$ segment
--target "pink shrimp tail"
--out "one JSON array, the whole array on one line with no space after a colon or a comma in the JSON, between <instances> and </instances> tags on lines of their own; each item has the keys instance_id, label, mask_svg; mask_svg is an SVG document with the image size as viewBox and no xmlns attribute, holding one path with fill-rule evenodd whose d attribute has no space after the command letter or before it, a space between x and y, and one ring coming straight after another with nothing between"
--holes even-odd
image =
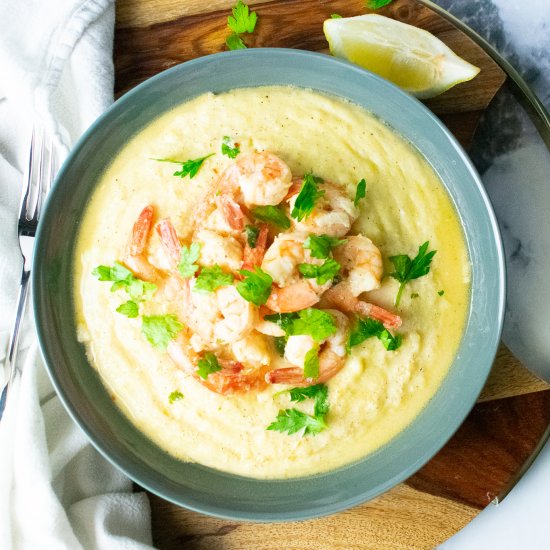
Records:
<instances>
[{"instance_id":1,"label":"pink shrimp tail","mask_svg":"<svg viewBox=\"0 0 550 550\"><path fill-rule=\"evenodd\" d=\"M287 201L291 198L299 193L301 189L301 187L303 183L303 179L301 178L295 178L292 180L292 184L283 200L283 201Z\"/></svg>"},{"instance_id":2,"label":"pink shrimp tail","mask_svg":"<svg viewBox=\"0 0 550 550\"><path fill-rule=\"evenodd\" d=\"M148 237L150 230L154 213L154 209L152 205L147 205L141 212L134 224L128 249L129 255L136 256L143 253L147 244Z\"/></svg>"},{"instance_id":3,"label":"pink shrimp tail","mask_svg":"<svg viewBox=\"0 0 550 550\"><path fill-rule=\"evenodd\" d=\"M159 221L156 227L157 232L159 235L164 248L167 253L170 260L174 266L177 266L180 260L181 252L181 245L170 219L166 218Z\"/></svg>"},{"instance_id":4,"label":"pink shrimp tail","mask_svg":"<svg viewBox=\"0 0 550 550\"><path fill-rule=\"evenodd\" d=\"M359 300L355 307L356 312L364 316L370 317L382 322L386 329L398 329L402 323L401 317L377 305Z\"/></svg>"},{"instance_id":5,"label":"pink shrimp tail","mask_svg":"<svg viewBox=\"0 0 550 550\"><path fill-rule=\"evenodd\" d=\"M221 195L217 198L217 202L222 211L223 215L225 219L232 229L239 231L244 230L244 214L239 204L229 195Z\"/></svg>"}]
</instances>

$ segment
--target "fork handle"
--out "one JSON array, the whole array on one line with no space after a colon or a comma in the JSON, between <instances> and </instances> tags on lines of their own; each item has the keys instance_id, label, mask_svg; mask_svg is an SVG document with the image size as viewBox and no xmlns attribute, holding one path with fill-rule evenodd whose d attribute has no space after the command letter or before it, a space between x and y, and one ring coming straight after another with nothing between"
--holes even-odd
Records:
<instances>
[{"instance_id":1,"label":"fork handle","mask_svg":"<svg viewBox=\"0 0 550 550\"><path fill-rule=\"evenodd\" d=\"M22 273L20 286L17 298L17 308L8 346L8 351L5 363L5 370L8 375L7 381L2 391L0 399L0 419L1 421L5 408L9 392L14 380L16 372L16 361L19 344L21 327L23 319L30 282L30 271L24 268Z\"/></svg>"}]
</instances>

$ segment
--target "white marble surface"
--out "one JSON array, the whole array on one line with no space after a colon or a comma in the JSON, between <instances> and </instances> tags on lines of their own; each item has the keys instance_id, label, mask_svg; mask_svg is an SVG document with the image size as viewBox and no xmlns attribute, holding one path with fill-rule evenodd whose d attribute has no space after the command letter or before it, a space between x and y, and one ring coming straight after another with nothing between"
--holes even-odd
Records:
<instances>
[{"instance_id":1,"label":"white marble surface","mask_svg":"<svg viewBox=\"0 0 550 550\"><path fill-rule=\"evenodd\" d=\"M547 274L550 270L550 155L530 121L510 94L502 93L477 136L472 155L491 198L499 221L506 253L508 282L507 307L503 339L524 364L550 382L550 291ZM550 0L532 0L527 3L523 0L435 0L439 4L464 21L486 38L519 70L546 107L550 109ZM488 507L463 530L440 547L446 550L466 550L489 547L505 550L550 548L550 523L548 519L548 504L550 500L550 444L543 451L526 475L500 505Z\"/></svg>"}]
</instances>

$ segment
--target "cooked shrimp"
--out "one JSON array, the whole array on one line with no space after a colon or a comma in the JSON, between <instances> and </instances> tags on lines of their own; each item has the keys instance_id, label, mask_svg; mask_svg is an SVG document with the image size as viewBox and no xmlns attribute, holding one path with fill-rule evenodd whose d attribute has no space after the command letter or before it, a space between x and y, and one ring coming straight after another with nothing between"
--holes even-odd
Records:
<instances>
[{"instance_id":1,"label":"cooked shrimp","mask_svg":"<svg viewBox=\"0 0 550 550\"><path fill-rule=\"evenodd\" d=\"M389 329L398 329L402 322L400 317L376 305L363 301L358 298L360 294L379 288L383 270L382 258L379 249L366 237L362 235L346 237L346 242L337 247L333 251L334 258L341 264L344 280L327 291L321 298L322 307L334 307L350 313L356 313L363 316L371 317L380 321Z\"/></svg>"},{"instance_id":2,"label":"cooked shrimp","mask_svg":"<svg viewBox=\"0 0 550 550\"><path fill-rule=\"evenodd\" d=\"M287 164L274 154L267 152L256 152L239 155L235 163L228 167L222 174L218 183L219 192L223 195L231 195L239 204L243 204L247 207L271 205L277 205L284 199L292 183L292 177L291 172Z\"/></svg>"},{"instance_id":3,"label":"cooked shrimp","mask_svg":"<svg viewBox=\"0 0 550 550\"><path fill-rule=\"evenodd\" d=\"M222 370L209 374L205 380L197 374L197 369L200 355L194 352L190 345L188 336L182 332L168 344L167 353L176 366L193 377L198 382L212 391L224 395L239 392L246 392L259 387L265 384L265 370L261 368L247 369L240 362L217 357Z\"/></svg>"},{"instance_id":4,"label":"cooked shrimp","mask_svg":"<svg viewBox=\"0 0 550 550\"><path fill-rule=\"evenodd\" d=\"M269 349L264 335L256 331L252 331L248 335L232 344L231 349L236 360L244 365L252 367L268 367L271 360Z\"/></svg>"},{"instance_id":5,"label":"cooked shrimp","mask_svg":"<svg viewBox=\"0 0 550 550\"><path fill-rule=\"evenodd\" d=\"M259 231L254 248L250 247L248 240L246 241L243 256L242 270L253 270L254 267L261 265L266 251L268 232L269 234L269 228L267 224L260 224Z\"/></svg>"},{"instance_id":6,"label":"cooked shrimp","mask_svg":"<svg viewBox=\"0 0 550 550\"><path fill-rule=\"evenodd\" d=\"M306 354L314 345L313 339L308 336L290 336L285 347L285 358L297 366L277 369L267 372L266 381L273 384L287 384L300 387L326 382L339 372L345 364L346 346L349 324L348 317L339 311L330 309L325 311L334 317L337 327L337 332L320 344L319 359L319 375L316 379L304 378L304 362Z\"/></svg>"},{"instance_id":7,"label":"cooked shrimp","mask_svg":"<svg viewBox=\"0 0 550 550\"><path fill-rule=\"evenodd\" d=\"M353 200L348 197L343 189L335 184L330 182L326 182L320 185L320 189L324 191L324 195L318 199L311 214L301 221L292 220L294 231L303 231L316 234L316 235L327 234L334 237L342 237L348 233L353 223L356 219L359 213L358 209L354 205ZM298 194L294 194L289 200L291 213L294 207Z\"/></svg>"},{"instance_id":8,"label":"cooked shrimp","mask_svg":"<svg viewBox=\"0 0 550 550\"><path fill-rule=\"evenodd\" d=\"M160 273L149 261L147 257L146 250L153 218L154 214L154 209L152 205L147 205L141 212L134 224L124 259L124 263L133 273L137 277L145 281L152 282L157 282L163 277Z\"/></svg>"},{"instance_id":9,"label":"cooked shrimp","mask_svg":"<svg viewBox=\"0 0 550 550\"><path fill-rule=\"evenodd\" d=\"M307 238L307 234L296 232L279 235L266 252L262 264L262 269L272 277L275 285L266 305L270 309L277 312L289 312L296 311L310 307L319 301L320 295L332 285L330 281L321 285L317 283L315 279L306 279L302 278L298 269L299 264L306 263L321 265L325 260L313 258L308 249L304 249L303 244Z\"/></svg>"},{"instance_id":10,"label":"cooked shrimp","mask_svg":"<svg viewBox=\"0 0 550 550\"><path fill-rule=\"evenodd\" d=\"M201 229L194 234L193 241L199 243L201 246L200 256L197 263L202 266L212 266L217 264L224 269L237 272L240 269L243 262L243 247L239 241L234 237L230 236L224 236L211 230Z\"/></svg>"},{"instance_id":11,"label":"cooked shrimp","mask_svg":"<svg viewBox=\"0 0 550 550\"><path fill-rule=\"evenodd\" d=\"M273 311L269 309L262 305L259 310L259 320L255 327L257 331L265 335L276 337L280 337L285 335L285 331L275 323L268 321L264 319L265 315L271 314Z\"/></svg>"}]
</instances>

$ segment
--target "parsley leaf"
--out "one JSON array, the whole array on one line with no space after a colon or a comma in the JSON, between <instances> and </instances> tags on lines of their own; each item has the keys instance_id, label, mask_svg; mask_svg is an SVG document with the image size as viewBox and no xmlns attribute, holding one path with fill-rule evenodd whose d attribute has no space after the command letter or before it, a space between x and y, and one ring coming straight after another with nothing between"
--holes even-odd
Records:
<instances>
[{"instance_id":1,"label":"parsley leaf","mask_svg":"<svg viewBox=\"0 0 550 550\"><path fill-rule=\"evenodd\" d=\"M304 176L303 182L299 193L294 204L293 209L290 216L300 222L301 221L312 213L316 201L326 193L318 189L319 178L317 178L310 173Z\"/></svg>"},{"instance_id":2,"label":"parsley leaf","mask_svg":"<svg viewBox=\"0 0 550 550\"><path fill-rule=\"evenodd\" d=\"M205 354L204 358L199 360L198 363L197 374L202 378L206 380L210 374L220 371L222 368L219 364L218 360L214 353L210 352Z\"/></svg>"},{"instance_id":3,"label":"parsley leaf","mask_svg":"<svg viewBox=\"0 0 550 550\"><path fill-rule=\"evenodd\" d=\"M393 351L401 347L402 339L401 335L392 335L384 326L380 321L370 318L366 318L364 319L360 319L352 330L349 337L347 345L348 352L353 347L360 344L367 339L373 337L377 337L382 343L387 351Z\"/></svg>"},{"instance_id":4,"label":"parsley leaf","mask_svg":"<svg viewBox=\"0 0 550 550\"><path fill-rule=\"evenodd\" d=\"M429 241L427 241L419 247L418 255L412 260L408 255L400 255L392 256L388 259L394 264L395 271L389 275L401 283L395 300L395 306L398 306L405 284L410 281L425 275L429 272L432 259L436 251L427 252Z\"/></svg>"},{"instance_id":5,"label":"parsley leaf","mask_svg":"<svg viewBox=\"0 0 550 550\"><path fill-rule=\"evenodd\" d=\"M366 7L370 9L377 10L391 3L394 0L366 0Z\"/></svg>"},{"instance_id":6,"label":"parsley leaf","mask_svg":"<svg viewBox=\"0 0 550 550\"><path fill-rule=\"evenodd\" d=\"M304 361L304 371L303 375L304 379L315 379L319 377L319 358L318 354L319 350L319 346L315 345L306 353Z\"/></svg>"},{"instance_id":7,"label":"parsley leaf","mask_svg":"<svg viewBox=\"0 0 550 550\"><path fill-rule=\"evenodd\" d=\"M214 155L214 153L210 154L200 158L187 160L188 161L182 161L170 159L151 159L160 162L168 162L170 163L181 164L181 170L178 170L172 174L174 175L183 178L187 176L191 179L196 176L204 161L210 157Z\"/></svg>"},{"instance_id":8,"label":"parsley leaf","mask_svg":"<svg viewBox=\"0 0 550 550\"><path fill-rule=\"evenodd\" d=\"M332 248L337 246L346 242L346 241L324 234L318 235L311 234L305 241L302 247L311 251L311 256L320 259L325 259L329 257Z\"/></svg>"},{"instance_id":9,"label":"parsley leaf","mask_svg":"<svg viewBox=\"0 0 550 550\"><path fill-rule=\"evenodd\" d=\"M336 13L332 13L334 14L331 14L331 18L334 19L342 18L342 16Z\"/></svg>"},{"instance_id":10,"label":"parsley leaf","mask_svg":"<svg viewBox=\"0 0 550 550\"><path fill-rule=\"evenodd\" d=\"M247 47L244 43L240 36L240 35L233 33L226 39L226 44L229 50L233 50L246 49Z\"/></svg>"},{"instance_id":11,"label":"parsley leaf","mask_svg":"<svg viewBox=\"0 0 550 550\"><path fill-rule=\"evenodd\" d=\"M213 291L220 287L229 285L233 283L234 278L232 274L225 273L219 265L215 264L214 266L208 267L203 267L200 274L199 274L193 287L193 291L205 293Z\"/></svg>"},{"instance_id":12,"label":"parsley leaf","mask_svg":"<svg viewBox=\"0 0 550 550\"><path fill-rule=\"evenodd\" d=\"M171 314L163 315L143 316L141 331L150 344L164 352L170 340L174 339L184 326L177 318L176 315Z\"/></svg>"},{"instance_id":13,"label":"parsley leaf","mask_svg":"<svg viewBox=\"0 0 550 550\"><path fill-rule=\"evenodd\" d=\"M245 276L244 280L236 284L236 289L243 298L257 306L265 305L271 293L271 287L273 280L271 276L256 266L254 272L247 270L240 270L240 274Z\"/></svg>"},{"instance_id":14,"label":"parsley leaf","mask_svg":"<svg viewBox=\"0 0 550 550\"><path fill-rule=\"evenodd\" d=\"M277 352L280 357L284 357L285 350L287 339L284 335L279 337L274 337L274 345Z\"/></svg>"},{"instance_id":15,"label":"parsley leaf","mask_svg":"<svg viewBox=\"0 0 550 550\"><path fill-rule=\"evenodd\" d=\"M181 250L180 261L178 264L178 268L179 272L183 278L188 278L193 276L199 267L199 266L193 262L196 262L200 256L201 244L197 243L193 243L188 247L182 246Z\"/></svg>"},{"instance_id":16,"label":"parsley leaf","mask_svg":"<svg viewBox=\"0 0 550 550\"><path fill-rule=\"evenodd\" d=\"M184 398L184 396L180 391L176 390L174 390L169 394L168 399L169 403L172 404L176 401Z\"/></svg>"},{"instance_id":17,"label":"parsley leaf","mask_svg":"<svg viewBox=\"0 0 550 550\"><path fill-rule=\"evenodd\" d=\"M445 292L444 290L440 290L439 292L438 290L438 295L441 296L443 296Z\"/></svg>"},{"instance_id":18,"label":"parsley leaf","mask_svg":"<svg viewBox=\"0 0 550 550\"><path fill-rule=\"evenodd\" d=\"M249 7L240 0L237 3L232 9L232 14L234 15L228 17L227 24L230 30L236 34L249 33L253 33L257 20L257 16L256 12L249 13Z\"/></svg>"},{"instance_id":19,"label":"parsley leaf","mask_svg":"<svg viewBox=\"0 0 550 550\"><path fill-rule=\"evenodd\" d=\"M322 265L318 266L318 265L303 263L298 265L299 272L306 278L316 278L317 283L321 285L333 280L339 273L341 266L337 261L331 258L326 260Z\"/></svg>"},{"instance_id":20,"label":"parsley leaf","mask_svg":"<svg viewBox=\"0 0 550 550\"><path fill-rule=\"evenodd\" d=\"M260 230L259 228L253 225L247 225L245 228L245 232L247 239L248 244L250 248L255 248L257 240Z\"/></svg>"},{"instance_id":21,"label":"parsley leaf","mask_svg":"<svg viewBox=\"0 0 550 550\"><path fill-rule=\"evenodd\" d=\"M99 281L103 281L122 282L126 283L133 276L132 272L120 263L115 261L113 267L101 265L97 267L92 270L92 275L98 277Z\"/></svg>"},{"instance_id":22,"label":"parsley leaf","mask_svg":"<svg viewBox=\"0 0 550 550\"><path fill-rule=\"evenodd\" d=\"M138 316L139 312L138 304L132 300L128 300L128 301L121 304L116 310L118 312L130 318L135 318Z\"/></svg>"},{"instance_id":23,"label":"parsley leaf","mask_svg":"<svg viewBox=\"0 0 550 550\"><path fill-rule=\"evenodd\" d=\"M222 154L227 156L232 159L235 159L240 152L239 148L233 141L229 136L224 136L222 141L221 150Z\"/></svg>"},{"instance_id":24,"label":"parsley leaf","mask_svg":"<svg viewBox=\"0 0 550 550\"><path fill-rule=\"evenodd\" d=\"M278 313L264 316L264 320L275 323L281 328L283 329L288 336L291 330L291 326L294 320L298 318L298 313L293 312L291 313Z\"/></svg>"},{"instance_id":25,"label":"parsley leaf","mask_svg":"<svg viewBox=\"0 0 550 550\"><path fill-rule=\"evenodd\" d=\"M357 185L356 194L354 200L354 205L357 206L358 204L360 199L365 198L366 194L366 181L365 179L361 179Z\"/></svg>"},{"instance_id":26,"label":"parsley leaf","mask_svg":"<svg viewBox=\"0 0 550 550\"><path fill-rule=\"evenodd\" d=\"M322 416L317 417L306 414L296 409L287 409L283 410L280 410L275 421L267 427L267 430L274 430L282 432L288 432L289 435L296 433L303 429L303 435L311 434L315 435L325 429L327 426Z\"/></svg>"},{"instance_id":27,"label":"parsley leaf","mask_svg":"<svg viewBox=\"0 0 550 550\"><path fill-rule=\"evenodd\" d=\"M327 312L312 308L308 308L298 312L298 318L294 319L290 327L290 331L289 335L310 335L314 340L319 342L336 333L337 327L333 316Z\"/></svg>"},{"instance_id":28,"label":"parsley leaf","mask_svg":"<svg viewBox=\"0 0 550 550\"><path fill-rule=\"evenodd\" d=\"M255 218L265 222L273 224L284 230L290 229L290 221L281 207L267 205L269 206L260 206L251 210L251 213Z\"/></svg>"},{"instance_id":29,"label":"parsley leaf","mask_svg":"<svg viewBox=\"0 0 550 550\"><path fill-rule=\"evenodd\" d=\"M315 399L314 410L314 416L325 415L329 412L328 391L328 386L322 383L310 386L294 388L289 390L284 390L278 393L289 393L292 402L302 402L310 398Z\"/></svg>"}]
</instances>

